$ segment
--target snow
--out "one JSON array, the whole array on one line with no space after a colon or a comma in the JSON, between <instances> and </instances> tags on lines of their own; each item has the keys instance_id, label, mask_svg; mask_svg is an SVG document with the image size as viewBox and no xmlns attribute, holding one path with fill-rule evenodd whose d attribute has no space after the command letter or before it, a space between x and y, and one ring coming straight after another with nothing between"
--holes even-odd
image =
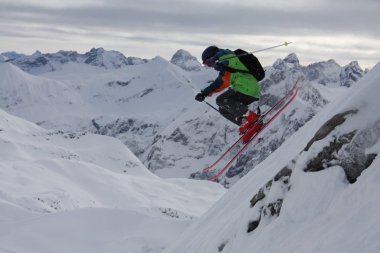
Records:
<instances>
[{"instance_id":1,"label":"snow","mask_svg":"<svg viewBox=\"0 0 380 253\"><path fill-rule=\"evenodd\" d=\"M148 171L142 163L117 139L88 133L73 133L51 132L0 110L0 175L2 179L0 185L0 250L8 252L120 252L127 249L131 252L159 252L176 237L195 219L203 214L225 191L221 186L209 182L181 179L163 180Z\"/></svg>"},{"instance_id":2,"label":"snow","mask_svg":"<svg viewBox=\"0 0 380 253\"><path fill-rule=\"evenodd\" d=\"M81 209L70 212L64 212L51 215L38 216L29 214L29 216L18 219L17 222L1 221L2 225L0 235L2 233L0 251L5 252L113 252L158 252L176 236L176 234L180 233L189 221L174 221L169 218L164 218L144 213L125 210L109 209L97 209Z\"/></svg>"}]
</instances>

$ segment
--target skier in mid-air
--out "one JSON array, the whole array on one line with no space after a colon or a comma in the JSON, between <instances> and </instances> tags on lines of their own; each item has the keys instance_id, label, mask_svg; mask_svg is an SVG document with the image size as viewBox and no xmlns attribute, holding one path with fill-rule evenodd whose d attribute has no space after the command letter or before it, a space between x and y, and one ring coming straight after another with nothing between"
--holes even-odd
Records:
<instances>
[{"instance_id":1,"label":"skier in mid-air","mask_svg":"<svg viewBox=\"0 0 380 253\"><path fill-rule=\"evenodd\" d=\"M219 107L219 112L226 118L239 126L239 132L242 134L252 127L255 122L260 116L256 113L248 110L248 105L260 99L260 86L258 80L250 71L245 60L243 64L242 55L246 56L248 54L239 54L238 50L232 51L228 49L221 49L216 46L209 46L203 51L202 56L203 64L209 67L212 67L219 72L218 77L207 87L195 96L195 99L200 102L203 102L207 96L211 96L226 89L226 91L219 95L216 99L216 103ZM256 57L256 65L260 65L262 75L266 75ZM240 52L246 52L241 50Z\"/></svg>"}]
</instances>

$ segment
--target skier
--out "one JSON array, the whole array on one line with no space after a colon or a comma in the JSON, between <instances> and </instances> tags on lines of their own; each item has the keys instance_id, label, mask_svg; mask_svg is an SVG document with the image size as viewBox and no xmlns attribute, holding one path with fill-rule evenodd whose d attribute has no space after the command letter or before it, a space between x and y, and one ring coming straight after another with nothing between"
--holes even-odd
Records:
<instances>
[{"instance_id":1,"label":"skier","mask_svg":"<svg viewBox=\"0 0 380 253\"><path fill-rule=\"evenodd\" d=\"M221 49L216 46L208 46L202 54L202 58L203 64L209 67L212 67L219 72L218 77L207 87L195 96L195 99L200 102L203 102L207 96L211 96L215 93L221 92L223 90L228 89L216 98L216 103L219 107L219 112L226 118L239 126L239 132L242 134L252 127L254 123L259 117L259 115L251 111L248 112L248 105L260 99L260 87L257 79L251 74L246 66L242 61L237 53L228 49Z\"/></svg>"}]
</instances>

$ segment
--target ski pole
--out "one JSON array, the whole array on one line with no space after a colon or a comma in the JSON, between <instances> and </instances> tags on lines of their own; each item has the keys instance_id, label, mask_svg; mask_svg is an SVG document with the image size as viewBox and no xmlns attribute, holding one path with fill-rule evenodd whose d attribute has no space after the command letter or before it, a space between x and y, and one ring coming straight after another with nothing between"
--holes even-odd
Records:
<instances>
[{"instance_id":1,"label":"ski pole","mask_svg":"<svg viewBox=\"0 0 380 253\"><path fill-rule=\"evenodd\" d=\"M204 101L206 104L218 112L221 112L219 110L212 105L206 101Z\"/></svg>"},{"instance_id":2,"label":"ski pole","mask_svg":"<svg viewBox=\"0 0 380 253\"><path fill-rule=\"evenodd\" d=\"M223 61L228 60L233 58L237 58L243 56L255 53L268 50L279 47L283 46L287 46L293 42L286 42L284 43L283 43L279 45L274 46L265 48L263 49L256 50L251 52L249 52L242 54L233 56L223 59Z\"/></svg>"},{"instance_id":3,"label":"ski pole","mask_svg":"<svg viewBox=\"0 0 380 253\"><path fill-rule=\"evenodd\" d=\"M279 45L274 46L262 49L261 49L247 53L250 54L251 54L259 52L268 50L279 47L283 46L287 46L293 42L285 42Z\"/></svg>"}]
</instances>

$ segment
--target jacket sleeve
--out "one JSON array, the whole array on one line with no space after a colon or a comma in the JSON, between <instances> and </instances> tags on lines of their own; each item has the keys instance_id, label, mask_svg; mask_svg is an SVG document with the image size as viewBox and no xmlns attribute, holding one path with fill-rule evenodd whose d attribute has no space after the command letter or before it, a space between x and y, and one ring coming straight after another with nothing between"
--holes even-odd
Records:
<instances>
[{"instance_id":1,"label":"jacket sleeve","mask_svg":"<svg viewBox=\"0 0 380 253\"><path fill-rule=\"evenodd\" d=\"M221 87L222 83L223 83L222 78L222 73L219 73L218 77L207 87L200 92L206 96L207 96L213 92L214 91Z\"/></svg>"},{"instance_id":2,"label":"jacket sleeve","mask_svg":"<svg viewBox=\"0 0 380 253\"><path fill-rule=\"evenodd\" d=\"M215 70L219 71L219 74L217 78L207 87L201 91L206 97L222 86L223 82L222 78L226 69L226 63L228 66L228 62L218 62L214 67Z\"/></svg>"}]
</instances>

